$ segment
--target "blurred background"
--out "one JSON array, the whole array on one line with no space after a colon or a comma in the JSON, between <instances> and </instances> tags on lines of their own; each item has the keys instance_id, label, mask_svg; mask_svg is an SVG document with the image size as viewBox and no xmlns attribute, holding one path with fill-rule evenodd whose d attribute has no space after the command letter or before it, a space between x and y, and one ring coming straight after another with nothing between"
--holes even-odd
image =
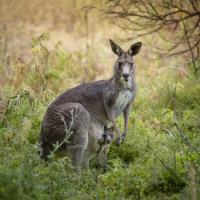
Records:
<instances>
[{"instance_id":1,"label":"blurred background","mask_svg":"<svg viewBox=\"0 0 200 200\"><path fill-rule=\"evenodd\" d=\"M50 82L59 81L59 88L62 84L64 89L72 86L70 82L65 75L69 71L75 71L74 76L78 75L78 82L92 80L111 75L112 67L115 57L110 50L108 40L110 38L121 44L124 48L128 48L129 45L140 40L144 43L142 52L143 56L139 56L137 63L140 69L151 70L152 66L155 72L158 64L161 67L175 67L177 60L173 63L171 59L167 61L163 60L161 64L156 60L154 52L166 47L168 43L163 41L161 36L158 38L156 31L149 35L138 38L137 35L143 33L143 29L137 31L136 25L130 23L127 25L126 18L115 16L117 14L112 14L112 9L120 9L114 4L116 8L112 7L112 1L68 1L64 0L54 1L40 1L34 0L31 4L26 1L21 0L19 1L1 1L1 25L0 29L1 37L1 67L2 71L1 84L6 84L9 80L9 86L13 85L14 89L22 87L23 81L31 81L31 71L36 75L45 77L37 77L45 80L39 80L47 82L49 89L57 89L55 84ZM43 89L37 79L38 86L33 84L26 84L32 88L30 89L37 90ZM171 30L165 30L165 37L171 37ZM184 61L182 57L179 64L184 72ZM63 61L63 68L60 70L59 55ZM72 62L77 66L72 67L66 62ZM45 62L41 63L37 67L35 62ZM125 7L129 1L124 1ZM60 78L64 76L66 80ZM2 97L7 94L1 94ZM173 34L177 32L173 30Z\"/></svg>"},{"instance_id":2,"label":"blurred background","mask_svg":"<svg viewBox=\"0 0 200 200\"><path fill-rule=\"evenodd\" d=\"M68 82L65 75L69 71L74 71L74 76L78 75L78 82L99 79L102 77L110 76L115 57L110 50L108 41L109 37L116 41L126 49L131 44L138 41L143 41L142 56L138 56L137 63L139 70L143 70L156 73L164 68L178 69L183 76L187 72L186 65L197 59L199 50L199 22L198 1L185 1L179 5L178 1L170 2L162 2L158 1L154 3L131 1L93 1L85 0L81 1L77 0L73 1L62 0L56 1L35 0L31 3L22 0L18 1L5 1L1 0L0 20L0 41L1 47L0 52L2 77L1 78L1 84L5 84L9 80L9 86L14 85L14 90L18 87L22 87L22 82L27 81L31 81L31 71L39 76L48 86L42 85L38 82L39 86L27 84L33 91L47 88L55 90L56 85L52 83L56 81L56 77L60 82L59 87L63 84L64 89L72 86L69 79ZM188 45L187 38L189 38L190 46L194 47L192 57ZM59 56L61 56L63 69L60 69ZM187 23L187 35L184 34L185 23ZM73 67L66 63L71 61L75 66ZM5 95L1 87L1 96ZM198 71L195 66L195 73ZM66 80L60 78L64 76ZM157 14L160 10L161 14Z\"/></svg>"},{"instance_id":3,"label":"blurred background","mask_svg":"<svg viewBox=\"0 0 200 200\"><path fill-rule=\"evenodd\" d=\"M189 199L196 200L200 198L200 134L200 62L199 58L200 44L200 0L157 0L153 1L145 0L56 0L0 0L0 147L0 198L5 199L135 199ZM82 83L111 77L116 56L112 52L108 41L109 37L126 50L132 44L139 41L143 43L142 49L135 59L138 90L130 118L128 138L126 142L118 148L113 144L110 151L109 158L110 170L105 174L95 168L95 159L91 167L91 172L85 173L79 183L71 171L70 165L67 159L54 159L47 167L39 158L37 152L37 144L41 121L47 107L57 95L65 90ZM119 118L118 125L123 129L123 120Z\"/></svg>"}]
</instances>

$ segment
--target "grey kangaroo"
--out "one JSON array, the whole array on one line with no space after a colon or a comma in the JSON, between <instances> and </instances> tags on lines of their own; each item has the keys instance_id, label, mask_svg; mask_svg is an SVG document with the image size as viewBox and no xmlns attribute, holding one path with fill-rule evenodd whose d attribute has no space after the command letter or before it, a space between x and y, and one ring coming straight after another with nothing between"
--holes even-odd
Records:
<instances>
[{"instance_id":1,"label":"grey kangaroo","mask_svg":"<svg viewBox=\"0 0 200 200\"><path fill-rule=\"evenodd\" d=\"M131 102L133 102L135 95L135 90L134 73L135 65L133 57L138 53L143 43L139 42L134 44L126 51L125 51L111 40L109 40L112 50L118 57L115 63L113 76L107 80L103 80L82 84L66 91L55 99L52 104L48 107L42 123L40 136L41 152L41 158L46 159L54 147L53 144L60 143L66 138L66 126L70 128L73 133L69 138L70 142L62 145L62 149L72 152L72 164L79 170L84 161L87 156L85 151L90 143L89 140L89 135L94 135L99 141L104 133L104 127L111 122L117 135L116 143L119 145L125 139L128 126L129 111ZM123 111L124 117L124 130L122 136L120 133L115 120ZM72 110L77 112L73 120L73 118L71 114ZM71 124L72 120L74 124Z\"/></svg>"}]
</instances>

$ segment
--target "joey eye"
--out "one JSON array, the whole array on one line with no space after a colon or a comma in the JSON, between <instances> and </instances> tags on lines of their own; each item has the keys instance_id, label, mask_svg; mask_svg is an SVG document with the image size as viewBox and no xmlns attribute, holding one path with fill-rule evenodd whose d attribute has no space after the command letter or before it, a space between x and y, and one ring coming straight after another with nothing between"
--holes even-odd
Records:
<instances>
[{"instance_id":1,"label":"joey eye","mask_svg":"<svg viewBox=\"0 0 200 200\"><path fill-rule=\"evenodd\" d=\"M112 138L115 136L112 134L109 136Z\"/></svg>"}]
</instances>

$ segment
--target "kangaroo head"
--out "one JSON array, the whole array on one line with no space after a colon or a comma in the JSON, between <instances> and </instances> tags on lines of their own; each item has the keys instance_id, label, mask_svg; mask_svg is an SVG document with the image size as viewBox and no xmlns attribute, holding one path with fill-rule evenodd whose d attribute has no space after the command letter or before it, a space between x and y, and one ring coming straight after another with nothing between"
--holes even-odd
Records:
<instances>
[{"instance_id":1,"label":"kangaroo head","mask_svg":"<svg viewBox=\"0 0 200 200\"><path fill-rule=\"evenodd\" d=\"M114 127L112 126L113 127L109 127L105 126L104 128L104 132L101 138L98 142L100 145L104 145L111 144L114 138Z\"/></svg>"},{"instance_id":2,"label":"kangaroo head","mask_svg":"<svg viewBox=\"0 0 200 200\"><path fill-rule=\"evenodd\" d=\"M134 56L138 53L142 45L142 43L140 42L138 42L130 46L130 48L126 51L122 50L122 48L111 40L109 40L111 47L112 50L118 57L116 61L114 69L115 73L115 77L116 79L121 81L122 82L128 82L131 78L134 72L135 66L134 60L133 57Z\"/></svg>"},{"instance_id":3,"label":"kangaroo head","mask_svg":"<svg viewBox=\"0 0 200 200\"><path fill-rule=\"evenodd\" d=\"M110 144L113 140L114 136L114 127L110 127L110 128L106 126L104 128L104 134L101 136L104 138L104 142L102 143L106 144Z\"/></svg>"}]
</instances>

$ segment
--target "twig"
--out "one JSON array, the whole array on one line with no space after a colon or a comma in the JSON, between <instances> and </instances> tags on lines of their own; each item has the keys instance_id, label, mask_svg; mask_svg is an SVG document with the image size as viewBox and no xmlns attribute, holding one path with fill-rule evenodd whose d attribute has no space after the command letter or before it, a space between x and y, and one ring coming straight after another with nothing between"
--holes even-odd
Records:
<instances>
[{"instance_id":1,"label":"twig","mask_svg":"<svg viewBox=\"0 0 200 200\"><path fill-rule=\"evenodd\" d=\"M169 93L168 93L172 101L172 106L174 111L173 114L173 119L174 125L178 131L181 138L185 145L186 144L190 149L191 150L197 153L198 156L200 156L200 152L190 143L186 136L186 135L178 124L178 123L176 115L176 86L175 84L174 90L172 94L172 95Z\"/></svg>"},{"instance_id":2,"label":"twig","mask_svg":"<svg viewBox=\"0 0 200 200\"><path fill-rule=\"evenodd\" d=\"M62 142L59 143L57 142L52 152L51 153L50 157L53 157L56 151L65 143L70 143L69 139L73 133L71 130L75 119L77 116L77 107L75 110L75 114L73 108L70 113L71 115L71 121L68 129L67 124L63 116L61 114L61 120L63 123L65 128L64 128L66 135L64 139L63 138Z\"/></svg>"},{"instance_id":3,"label":"twig","mask_svg":"<svg viewBox=\"0 0 200 200\"><path fill-rule=\"evenodd\" d=\"M189 141L186 136L186 135L178 124L176 117L175 111L174 113L174 124L176 128L180 134L181 138L186 145L193 151L197 153L200 158L200 153Z\"/></svg>"}]
</instances>

